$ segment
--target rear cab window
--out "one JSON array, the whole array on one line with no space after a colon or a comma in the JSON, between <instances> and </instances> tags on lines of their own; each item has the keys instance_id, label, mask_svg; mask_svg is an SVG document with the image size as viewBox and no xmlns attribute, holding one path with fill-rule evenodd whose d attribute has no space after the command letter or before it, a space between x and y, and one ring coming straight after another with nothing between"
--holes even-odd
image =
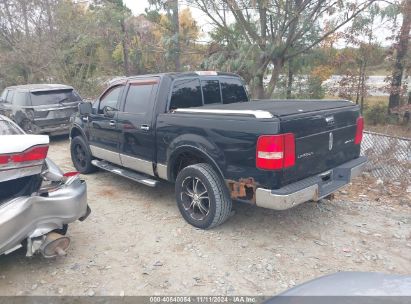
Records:
<instances>
[{"instance_id":1,"label":"rear cab window","mask_svg":"<svg viewBox=\"0 0 411 304\"><path fill-rule=\"evenodd\" d=\"M202 78L198 78L178 79L174 81L170 100L169 109L170 110L181 108L199 107L203 105L214 104L226 104L242 102L248 102L249 100L245 87L240 78L220 76L217 80L214 76L212 79Z\"/></svg>"},{"instance_id":2,"label":"rear cab window","mask_svg":"<svg viewBox=\"0 0 411 304\"><path fill-rule=\"evenodd\" d=\"M221 82L221 88L223 100L223 103L226 104L241 102L246 102L249 100L244 86L240 79L232 78L222 78L220 82Z\"/></svg>"},{"instance_id":3,"label":"rear cab window","mask_svg":"<svg viewBox=\"0 0 411 304\"><path fill-rule=\"evenodd\" d=\"M60 104L75 102L81 102L81 97L72 89L63 89L61 90L39 91L30 92L31 106L51 105Z\"/></svg>"},{"instance_id":4,"label":"rear cab window","mask_svg":"<svg viewBox=\"0 0 411 304\"><path fill-rule=\"evenodd\" d=\"M217 80L202 80L201 83L203 92L204 104L208 104L221 103L221 97L220 82Z\"/></svg>"}]
</instances>

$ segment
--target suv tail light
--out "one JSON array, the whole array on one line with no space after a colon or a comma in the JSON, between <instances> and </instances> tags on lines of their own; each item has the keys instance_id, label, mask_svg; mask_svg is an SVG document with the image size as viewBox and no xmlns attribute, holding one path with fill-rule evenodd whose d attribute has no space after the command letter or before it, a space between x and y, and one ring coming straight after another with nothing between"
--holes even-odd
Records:
<instances>
[{"instance_id":1,"label":"suv tail light","mask_svg":"<svg viewBox=\"0 0 411 304\"><path fill-rule=\"evenodd\" d=\"M0 166L2 165L9 166L7 165L19 164L23 164L27 162L31 162L43 160L46 158L47 154L49 148L48 145L40 145L42 146L37 146L30 148L23 152L19 153L12 154L0 155Z\"/></svg>"},{"instance_id":2,"label":"suv tail light","mask_svg":"<svg viewBox=\"0 0 411 304\"><path fill-rule=\"evenodd\" d=\"M363 117L359 116L356 123L356 132L354 142L356 144L361 144L363 136L364 122L364 121Z\"/></svg>"},{"instance_id":3,"label":"suv tail light","mask_svg":"<svg viewBox=\"0 0 411 304\"><path fill-rule=\"evenodd\" d=\"M290 133L274 135L264 135L259 137L257 142L256 161L256 167L260 169L271 170L277 170L293 166L295 165L295 139L294 134Z\"/></svg>"}]
</instances>

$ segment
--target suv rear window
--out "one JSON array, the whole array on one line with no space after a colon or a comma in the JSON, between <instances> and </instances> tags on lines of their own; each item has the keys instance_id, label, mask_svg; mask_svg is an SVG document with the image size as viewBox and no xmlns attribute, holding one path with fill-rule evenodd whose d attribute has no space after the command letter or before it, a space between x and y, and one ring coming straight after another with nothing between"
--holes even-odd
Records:
<instances>
[{"instance_id":1,"label":"suv rear window","mask_svg":"<svg viewBox=\"0 0 411 304\"><path fill-rule=\"evenodd\" d=\"M185 108L202 106L202 97L199 79L196 78L192 79L184 79L175 81L173 88L170 104L170 109Z\"/></svg>"},{"instance_id":2,"label":"suv rear window","mask_svg":"<svg viewBox=\"0 0 411 304\"><path fill-rule=\"evenodd\" d=\"M17 126L10 122L6 120L0 120L0 135L18 135L23 134L22 132Z\"/></svg>"},{"instance_id":3,"label":"suv rear window","mask_svg":"<svg viewBox=\"0 0 411 304\"><path fill-rule=\"evenodd\" d=\"M246 102L248 101L248 97L243 84L239 79L231 78L224 78L220 80L222 92L223 99L223 103L226 104L240 102Z\"/></svg>"},{"instance_id":4,"label":"suv rear window","mask_svg":"<svg viewBox=\"0 0 411 304\"><path fill-rule=\"evenodd\" d=\"M30 93L31 97L31 102L32 106L47 105L66 103L81 101L81 97L72 89L66 89L62 90L42 91L32 92Z\"/></svg>"}]
</instances>

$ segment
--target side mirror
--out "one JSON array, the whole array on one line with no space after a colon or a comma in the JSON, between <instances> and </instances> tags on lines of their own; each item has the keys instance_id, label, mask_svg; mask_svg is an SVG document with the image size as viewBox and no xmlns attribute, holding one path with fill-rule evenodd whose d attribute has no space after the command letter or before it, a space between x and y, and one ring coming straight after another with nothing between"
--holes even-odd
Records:
<instances>
[{"instance_id":1,"label":"side mirror","mask_svg":"<svg viewBox=\"0 0 411 304\"><path fill-rule=\"evenodd\" d=\"M117 109L114 108L109 106L105 106L103 109L104 116L111 118L115 116L114 115L117 110Z\"/></svg>"},{"instance_id":2,"label":"side mirror","mask_svg":"<svg viewBox=\"0 0 411 304\"><path fill-rule=\"evenodd\" d=\"M92 113L92 104L88 102L81 102L83 103L79 103L78 108L80 115L88 116L89 115Z\"/></svg>"}]
</instances>

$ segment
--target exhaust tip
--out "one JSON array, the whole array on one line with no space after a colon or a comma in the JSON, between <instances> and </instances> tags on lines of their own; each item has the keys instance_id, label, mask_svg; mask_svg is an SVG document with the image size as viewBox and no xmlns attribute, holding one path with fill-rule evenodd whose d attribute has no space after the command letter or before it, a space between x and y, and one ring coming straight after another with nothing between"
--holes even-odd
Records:
<instances>
[{"instance_id":1,"label":"exhaust tip","mask_svg":"<svg viewBox=\"0 0 411 304\"><path fill-rule=\"evenodd\" d=\"M55 232L50 232L52 233L47 234L46 238L42 245L41 244L40 250L41 254L46 258L52 258L58 256L65 256L70 244L70 238L59 234Z\"/></svg>"}]
</instances>

